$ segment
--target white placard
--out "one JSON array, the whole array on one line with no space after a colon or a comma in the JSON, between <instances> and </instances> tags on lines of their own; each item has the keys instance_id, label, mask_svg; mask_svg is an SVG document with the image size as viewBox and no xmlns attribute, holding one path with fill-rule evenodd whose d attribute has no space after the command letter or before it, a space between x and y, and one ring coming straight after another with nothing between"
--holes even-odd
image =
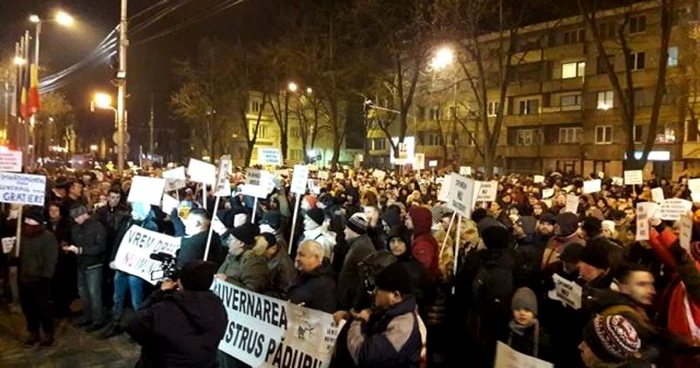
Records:
<instances>
[{"instance_id":1,"label":"white placard","mask_svg":"<svg viewBox=\"0 0 700 368\"><path fill-rule=\"evenodd\" d=\"M448 204L453 209L466 218L470 218L473 207L474 189L474 180L465 178L455 173L450 173L451 181Z\"/></svg>"},{"instance_id":2,"label":"white placard","mask_svg":"<svg viewBox=\"0 0 700 368\"><path fill-rule=\"evenodd\" d=\"M245 182L246 185L258 186L262 186L261 177L262 177L261 170L255 169L246 169Z\"/></svg>"},{"instance_id":3,"label":"white placard","mask_svg":"<svg viewBox=\"0 0 700 368\"><path fill-rule=\"evenodd\" d=\"M228 174L232 167L231 155L226 155L221 157L219 164L216 181L214 188L214 196L231 196L231 187L230 182L228 178Z\"/></svg>"},{"instance_id":4,"label":"white placard","mask_svg":"<svg viewBox=\"0 0 700 368\"><path fill-rule=\"evenodd\" d=\"M544 182L545 178L544 176L540 175L534 175L534 177L533 181L535 184Z\"/></svg>"},{"instance_id":5,"label":"white placard","mask_svg":"<svg viewBox=\"0 0 700 368\"><path fill-rule=\"evenodd\" d=\"M414 159L413 168L416 170L424 170L425 168L425 154L423 153L417 153L414 155Z\"/></svg>"},{"instance_id":6,"label":"white placard","mask_svg":"<svg viewBox=\"0 0 700 368\"><path fill-rule=\"evenodd\" d=\"M657 187L658 188L653 188L651 191L652 196L652 200L657 203L662 203L665 199L664 195L663 188Z\"/></svg>"},{"instance_id":7,"label":"white placard","mask_svg":"<svg viewBox=\"0 0 700 368\"><path fill-rule=\"evenodd\" d=\"M195 159L191 158L190 159L187 172L192 182L196 182L205 184L210 185L214 185L216 181L216 167L209 163Z\"/></svg>"},{"instance_id":8,"label":"white placard","mask_svg":"<svg viewBox=\"0 0 700 368\"><path fill-rule=\"evenodd\" d=\"M601 188L601 179L595 179L593 180L584 181L583 184L583 193L586 194L595 193L600 192Z\"/></svg>"},{"instance_id":9,"label":"white placard","mask_svg":"<svg viewBox=\"0 0 700 368\"><path fill-rule=\"evenodd\" d=\"M691 199L693 203L700 203L700 193L691 193Z\"/></svg>"},{"instance_id":10,"label":"white placard","mask_svg":"<svg viewBox=\"0 0 700 368\"><path fill-rule=\"evenodd\" d=\"M554 282L555 288L548 293L548 297L553 300L558 300L576 310L581 309L582 289L578 284L573 281L569 281L556 274L552 276Z\"/></svg>"},{"instance_id":11,"label":"white placard","mask_svg":"<svg viewBox=\"0 0 700 368\"><path fill-rule=\"evenodd\" d=\"M687 184L689 189L692 193L700 193L700 178L695 178L697 179L689 179Z\"/></svg>"},{"instance_id":12,"label":"white placard","mask_svg":"<svg viewBox=\"0 0 700 368\"><path fill-rule=\"evenodd\" d=\"M461 166L459 170L459 174L463 176L471 176L472 174L472 168L469 166Z\"/></svg>"},{"instance_id":13,"label":"white placard","mask_svg":"<svg viewBox=\"0 0 700 368\"><path fill-rule=\"evenodd\" d=\"M624 184L624 179L621 177L612 177L612 181L613 185L618 186L623 186Z\"/></svg>"},{"instance_id":14,"label":"white placard","mask_svg":"<svg viewBox=\"0 0 700 368\"><path fill-rule=\"evenodd\" d=\"M319 171L317 175L318 179L324 180L328 180L329 176L329 172L327 171Z\"/></svg>"},{"instance_id":15,"label":"white placard","mask_svg":"<svg viewBox=\"0 0 700 368\"><path fill-rule=\"evenodd\" d=\"M169 192L177 190L186 187L186 182L185 167L179 167L174 169L165 171L162 174L162 178L166 179L165 190Z\"/></svg>"},{"instance_id":16,"label":"white placard","mask_svg":"<svg viewBox=\"0 0 700 368\"><path fill-rule=\"evenodd\" d=\"M649 240L649 232L650 230L648 221L650 217L654 215L659 207L658 204L651 202L642 202L637 204L636 211L636 232L635 239L638 241L644 241Z\"/></svg>"},{"instance_id":17,"label":"white placard","mask_svg":"<svg viewBox=\"0 0 700 368\"><path fill-rule=\"evenodd\" d=\"M449 199L451 187L451 176L450 176L442 178L438 178L437 182L440 184L440 179L442 179L441 187L439 192L438 195L438 200L442 202L447 202Z\"/></svg>"},{"instance_id":18,"label":"white placard","mask_svg":"<svg viewBox=\"0 0 700 368\"><path fill-rule=\"evenodd\" d=\"M430 160L429 163L429 167L433 168L438 166L438 161L436 160Z\"/></svg>"},{"instance_id":19,"label":"white placard","mask_svg":"<svg viewBox=\"0 0 700 368\"><path fill-rule=\"evenodd\" d=\"M165 179L161 178L156 178L141 176L134 176L132 180L131 188L126 202L133 203L137 202L160 206L165 186Z\"/></svg>"},{"instance_id":20,"label":"white placard","mask_svg":"<svg viewBox=\"0 0 700 368\"><path fill-rule=\"evenodd\" d=\"M21 174L0 172L0 202L5 203L12 203L41 206L45 206L46 181L46 177L42 175Z\"/></svg>"},{"instance_id":21,"label":"white placard","mask_svg":"<svg viewBox=\"0 0 700 368\"><path fill-rule=\"evenodd\" d=\"M265 198L268 196L269 192L266 187L263 186L253 185L244 184L240 186L241 188L241 194L253 197L261 198Z\"/></svg>"},{"instance_id":22,"label":"white placard","mask_svg":"<svg viewBox=\"0 0 700 368\"><path fill-rule=\"evenodd\" d=\"M23 155L23 151L7 151L5 152L0 152L0 172L22 172L23 160L22 162Z\"/></svg>"},{"instance_id":23,"label":"white placard","mask_svg":"<svg viewBox=\"0 0 700 368\"><path fill-rule=\"evenodd\" d=\"M554 189L552 188L544 188L542 191L542 199L544 199L551 198L554 194Z\"/></svg>"},{"instance_id":24,"label":"white placard","mask_svg":"<svg viewBox=\"0 0 700 368\"><path fill-rule=\"evenodd\" d=\"M2 238L1 240L2 246L2 250L4 254L9 254L12 250L13 249L16 242L16 237L8 237L6 238Z\"/></svg>"},{"instance_id":25,"label":"white placard","mask_svg":"<svg viewBox=\"0 0 700 368\"><path fill-rule=\"evenodd\" d=\"M295 165L294 168L293 174L290 191L293 193L303 195L306 191L306 186L309 175L309 171L308 166L302 165Z\"/></svg>"},{"instance_id":26,"label":"white placard","mask_svg":"<svg viewBox=\"0 0 700 368\"><path fill-rule=\"evenodd\" d=\"M381 170L375 170L372 172L372 176L378 180L381 181L383 181L387 174L385 171Z\"/></svg>"},{"instance_id":27,"label":"white placard","mask_svg":"<svg viewBox=\"0 0 700 368\"><path fill-rule=\"evenodd\" d=\"M344 180L345 178L345 177L344 173L340 172L336 172L334 176L336 178L334 179L340 180Z\"/></svg>"},{"instance_id":28,"label":"white placard","mask_svg":"<svg viewBox=\"0 0 700 368\"><path fill-rule=\"evenodd\" d=\"M624 171L624 184L627 185L639 185L643 184L643 174L642 170L626 170L628 171Z\"/></svg>"},{"instance_id":29,"label":"white placard","mask_svg":"<svg viewBox=\"0 0 700 368\"><path fill-rule=\"evenodd\" d=\"M574 214L578 214L579 200L578 196L572 194L568 194L566 197L566 201L565 212L569 212Z\"/></svg>"},{"instance_id":30,"label":"white placard","mask_svg":"<svg viewBox=\"0 0 700 368\"><path fill-rule=\"evenodd\" d=\"M171 214L172 210L177 208L179 204L178 200L175 198L167 194L163 194L161 210L166 214Z\"/></svg>"},{"instance_id":31,"label":"white placard","mask_svg":"<svg viewBox=\"0 0 700 368\"><path fill-rule=\"evenodd\" d=\"M605 177L605 173L603 171L599 171L597 175L599 179L603 179Z\"/></svg>"},{"instance_id":32,"label":"white placard","mask_svg":"<svg viewBox=\"0 0 700 368\"><path fill-rule=\"evenodd\" d=\"M493 368L554 368L553 364L519 352L511 348L507 345L498 340L497 345L495 361Z\"/></svg>"},{"instance_id":33,"label":"white placard","mask_svg":"<svg viewBox=\"0 0 700 368\"><path fill-rule=\"evenodd\" d=\"M219 350L240 360L249 366L267 368L287 366L281 363L293 360L297 362L309 362L309 367L328 368L333 354L336 340L341 326L335 324L331 314L295 305L289 302L256 293L221 280L215 279L211 290L222 299L228 318L227 333L219 344ZM240 342L244 335L256 342L255 348L249 349ZM301 364L296 366L303 367L308 365ZM256 306L266 306L261 308Z\"/></svg>"},{"instance_id":34,"label":"white placard","mask_svg":"<svg viewBox=\"0 0 700 368\"><path fill-rule=\"evenodd\" d=\"M173 237L132 225L127 231L120 244L115 260L116 269L141 278L150 283L155 285L158 280L152 280L152 272L160 270L161 262L150 259L150 254L162 252L175 256L180 246L181 238Z\"/></svg>"},{"instance_id":35,"label":"white placard","mask_svg":"<svg viewBox=\"0 0 700 368\"><path fill-rule=\"evenodd\" d=\"M498 181L477 181L475 185L476 191L476 202L492 202L496 200L498 189Z\"/></svg>"},{"instance_id":36,"label":"white placard","mask_svg":"<svg viewBox=\"0 0 700 368\"><path fill-rule=\"evenodd\" d=\"M267 148L259 147L258 150L258 163L262 165L266 165L281 166L283 165L281 150L278 148Z\"/></svg>"},{"instance_id":37,"label":"white placard","mask_svg":"<svg viewBox=\"0 0 700 368\"><path fill-rule=\"evenodd\" d=\"M680 225L679 243L686 251L690 252L690 248L692 233L693 221L691 217L686 215L682 215L680 219Z\"/></svg>"},{"instance_id":38,"label":"white placard","mask_svg":"<svg viewBox=\"0 0 700 368\"><path fill-rule=\"evenodd\" d=\"M660 205L657 216L663 220L672 221L676 221L680 220L681 216L686 214L692 207L692 202L686 200L675 198L664 200Z\"/></svg>"},{"instance_id":39,"label":"white placard","mask_svg":"<svg viewBox=\"0 0 700 368\"><path fill-rule=\"evenodd\" d=\"M217 215L213 216L211 223L212 229L212 230L221 236L228 231L228 230L221 220L219 218Z\"/></svg>"}]
</instances>

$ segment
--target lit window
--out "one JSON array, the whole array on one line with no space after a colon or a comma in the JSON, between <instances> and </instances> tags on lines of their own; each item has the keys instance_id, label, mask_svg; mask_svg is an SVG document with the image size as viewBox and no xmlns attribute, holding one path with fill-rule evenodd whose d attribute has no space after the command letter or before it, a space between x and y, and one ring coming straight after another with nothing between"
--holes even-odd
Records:
<instances>
[{"instance_id":1,"label":"lit window","mask_svg":"<svg viewBox=\"0 0 700 368\"><path fill-rule=\"evenodd\" d=\"M567 63L562 64L562 79L581 77L585 76L585 62L573 62Z\"/></svg>"},{"instance_id":2,"label":"lit window","mask_svg":"<svg viewBox=\"0 0 700 368\"><path fill-rule=\"evenodd\" d=\"M595 135L595 143L598 144L608 144L612 143L612 126L596 126Z\"/></svg>"},{"instance_id":3,"label":"lit window","mask_svg":"<svg viewBox=\"0 0 700 368\"><path fill-rule=\"evenodd\" d=\"M518 129L516 136L516 144L520 146L528 146L535 145L539 144L540 140L540 133L538 129Z\"/></svg>"},{"instance_id":4,"label":"lit window","mask_svg":"<svg viewBox=\"0 0 700 368\"><path fill-rule=\"evenodd\" d=\"M679 48L677 47L670 47L668 50L668 67L674 67L678 66L678 58Z\"/></svg>"},{"instance_id":5,"label":"lit window","mask_svg":"<svg viewBox=\"0 0 700 368\"><path fill-rule=\"evenodd\" d=\"M605 91L601 92L598 92L598 96L597 109L603 110L607 110L613 107L613 100L614 92L612 91Z\"/></svg>"}]
</instances>

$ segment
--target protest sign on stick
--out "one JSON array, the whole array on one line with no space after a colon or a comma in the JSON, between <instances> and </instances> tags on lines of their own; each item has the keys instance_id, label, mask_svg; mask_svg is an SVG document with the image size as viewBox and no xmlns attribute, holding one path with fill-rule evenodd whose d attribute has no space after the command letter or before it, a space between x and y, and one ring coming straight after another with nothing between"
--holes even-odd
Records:
<instances>
[{"instance_id":1,"label":"protest sign on stick","mask_svg":"<svg viewBox=\"0 0 700 368\"><path fill-rule=\"evenodd\" d=\"M138 202L158 206L160 207L166 180L162 178L156 178L141 176L136 176L132 178L132 183L127 200L127 202L132 203Z\"/></svg>"},{"instance_id":2,"label":"protest sign on stick","mask_svg":"<svg viewBox=\"0 0 700 368\"><path fill-rule=\"evenodd\" d=\"M174 169L165 171L162 173L162 177L166 180L165 191L169 192L181 189L186 187L186 182L185 167L179 167Z\"/></svg>"},{"instance_id":3,"label":"protest sign on stick","mask_svg":"<svg viewBox=\"0 0 700 368\"><path fill-rule=\"evenodd\" d=\"M231 193L230 183L228 179L228 173L232 164L230 155L225 155L220 158L214 189L215 202L212 211L212 217L215 217L219 206L220 198L223 196L229 196ZM204 260L207 260L213 231L213 227L210 225L208 232L207 241L204 256Z\"/></svg>"},{"instance_id":4,"label":"protest sign on stick","mask_svg":"<svg viewBox=\"0 0 700 368\"><path fill-rule=\"evenodd\" d=\"M498 340L497 345L494 368L554 368L553 364L519 352Z\"/></svg>"},{"instance_id":5,"label":"protest sign on stick","mask_svg":"<svg viewBox=\"0 0 700 368\"><path fill-rule=\"evenodd\" d=\"M158 280L153 280L154 271L160 270L161 262L150 258L151 254L158 253L166 253L174 257L180 246L181 238L173 237L133 225L127 231L121 242L114 262L117 270L139 277L150 283L155 285Z\"/></svg>"},{"instance_id":6,"label":"protest sign on stick","mask_svg":"<svg viewBox=\"0 0 700 368\"><path fill-rule=\"evenodd\" d=\"M306 186L308 182L309 171L307 166L301 165L295 165L291 184L290 191L296 195L295 205L292 222L292 226L290 230L290 238L288 250L290 255L293 247L294 234L297 219L300 200L306 191Z\"/></svg>"},{"instance_id":7,"label":"protest sign on stick","mask_svg":"<svg viewBox=\"0 0 700 368\"><path fill-rule=\"evenodd\" d=\"M642 202L637 204L636 211L636 234L635 239L638 241L644 241L649 240L649 233L650 229L648 220L656 213L659 206L658 204L651 202Z\"/></svg>"}]
</instances>

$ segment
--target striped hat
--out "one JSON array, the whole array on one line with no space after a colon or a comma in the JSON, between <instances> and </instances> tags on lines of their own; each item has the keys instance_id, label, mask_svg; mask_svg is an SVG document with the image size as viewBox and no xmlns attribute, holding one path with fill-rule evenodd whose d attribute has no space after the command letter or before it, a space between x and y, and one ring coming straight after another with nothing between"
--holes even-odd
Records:
<instances>
[{"instance_id":1,"label":"striped hat","mask_svg":"<svg viewBox=\"0 0 700 368\"><path fill-rule=\"evenodd\" d=\"M349 229L358 234L361 235L366 234L368 225L366 217L363 213L354 213L349 219L346 225Z\"/></svg>"},{"instance_id":2,"label":"striped hat","mask_svg":"<svg viewBox=\"0 0 700 368\"><path fill-rule=\"evenodd\" d=\"M641 348L641 341L635 329L626 318L620 315L614 315L604 316L598 315L588 324L584 330L584 340L596 357L604 362L613 363L623 362L636 356Z\"/></svg>"}]
</instances>

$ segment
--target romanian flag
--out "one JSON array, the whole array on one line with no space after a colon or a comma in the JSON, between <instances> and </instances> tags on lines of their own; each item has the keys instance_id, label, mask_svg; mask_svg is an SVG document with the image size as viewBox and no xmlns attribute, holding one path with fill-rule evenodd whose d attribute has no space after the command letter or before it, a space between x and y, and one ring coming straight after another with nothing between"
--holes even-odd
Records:
<instances>
[{"instance_id":1,"label":"romanian flag","mask_svg":"<svg viewBox=\"0 0 700 368\"><path fill-rule=\"evenodd\" d=\"M40 103L40 98L38 82L38 65L35 63L30 66L30 80L28 102L28 108L29 116L31 116L39 111L41 106Z\"/></svg>"},{"instance_id":2,"label":"romanian flag","mask_svg":"<svg viewBox=\"0 0 700 368\"><path fill-rule=\"evenodd\" d=\"M24 84L21 88L20 107L20 115L24 120L29 119L30 116L29 111L27 100L27 89L25 85Z\"/></svg>"}]
</instances>

